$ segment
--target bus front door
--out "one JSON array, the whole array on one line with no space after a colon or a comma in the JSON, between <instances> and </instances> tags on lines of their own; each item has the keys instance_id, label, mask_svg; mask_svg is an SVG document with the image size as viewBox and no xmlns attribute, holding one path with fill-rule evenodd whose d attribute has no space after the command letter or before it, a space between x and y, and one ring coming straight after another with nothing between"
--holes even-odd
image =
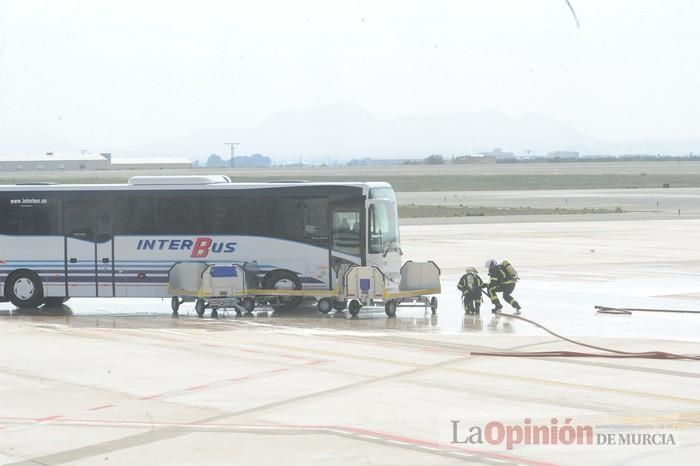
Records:
<instances>
[{"instance_id":1,"label":"bus front door","mask_svg":"<svg viewBox=\"0 0 700 466\"><path fill-rule=\"evenodd\" d=\"M67 297L114 297L113 241L112 224L112 204L108 201L100 201L92 199L67 199L65 206L65 231L66 235L65 244L66 255L65 259L67 276L66 277Z\"/></svg>"},{"instance_id":2,"label":"bus front door","mask_svg":"<svg viewBox=\"0 0 700 466\"><path fill-rule=\"evenodd\" d=\"M332 276L335 280L330 284L331 290L336 286L343 268L354 265L364 265L362 261L362 241L361 212L359 208L354 206L333 206L331 209L331 236L330 253Z\"/></svg>"}]
</instances>

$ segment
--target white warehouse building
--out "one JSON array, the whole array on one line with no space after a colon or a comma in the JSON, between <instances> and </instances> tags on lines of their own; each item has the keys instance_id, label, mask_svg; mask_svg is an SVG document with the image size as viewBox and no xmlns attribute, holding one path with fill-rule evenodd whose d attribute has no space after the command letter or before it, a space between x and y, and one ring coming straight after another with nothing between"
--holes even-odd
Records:
<instances>
[{"instance_id":1,"label":"white warehouse building","mask_svg":"<svg viewBox=\"0 0 700 466\"><path fill-rule=\"evenodd\" d=\"M49 152L39 155L8 156L0 155L0 172L31 171L83 171L106 170L169 169L186 169L192 167L192 162L183 158L166 158L136 157L126 158L114 157L109 153L94 154L90 153L72 154L63 154Z\"/></svg>"}]
</instances>

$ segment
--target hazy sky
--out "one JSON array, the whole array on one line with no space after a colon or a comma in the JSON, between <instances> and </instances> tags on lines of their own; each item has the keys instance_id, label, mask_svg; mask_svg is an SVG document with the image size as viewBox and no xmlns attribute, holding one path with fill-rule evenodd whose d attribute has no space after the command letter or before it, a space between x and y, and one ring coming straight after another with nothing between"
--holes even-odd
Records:
<instances>
[{"instance_id":1,"label":"hazy sky","mask_svg":"<svg viewBox=\"0 0 700 466\"><path fill-rule=\"evenodd\" d=\"M383 119L492 109L517 117L535 113L562 121L595 138L626 139L698 137L700 123L700 4L690 0L572 0L582 26L578 29L564 0L346 1L128 1L0 0L0 136L43 134L94 150L156 141L206 129L253 126L280 111L346 103L357 104Z\"/></svg>"}]
</instances>

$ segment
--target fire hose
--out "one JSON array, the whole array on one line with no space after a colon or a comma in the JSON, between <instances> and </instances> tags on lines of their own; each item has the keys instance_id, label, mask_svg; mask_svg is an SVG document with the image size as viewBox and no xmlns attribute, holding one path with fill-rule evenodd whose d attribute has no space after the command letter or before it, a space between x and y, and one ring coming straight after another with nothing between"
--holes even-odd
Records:
<instances>
[{"instance_id":1,"label":"fire hose","mask_svg":"<svg viewBox=\"0 0 700 466\"><path fill-rule=\"evenodd\" d=\"M621 359L628 358L655 359L678 360L687 360L700 361L700 355L681 354L658 351L631 352L618 350L585 343L563 336L534 321L518 315L502 313L499 315L524 321L541 329L553 336L561 340L580 346L596 350L600 352L553 351L509 352L471 352L470 354L474 356L520 357L585 357L608 358L617 358ZM630 309L622 309L628 312L633 311ZM696 311L684 311L693 313Z\"/></svg>"}]
</instances>

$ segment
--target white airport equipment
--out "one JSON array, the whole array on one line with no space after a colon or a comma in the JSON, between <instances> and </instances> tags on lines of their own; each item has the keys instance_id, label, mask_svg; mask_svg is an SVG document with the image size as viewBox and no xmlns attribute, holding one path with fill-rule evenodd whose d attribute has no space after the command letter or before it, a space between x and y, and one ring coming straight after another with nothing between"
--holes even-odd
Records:
<instances>
[{"instance_id":1,"label":"white airport equipment","mask_svg":"<svg viewBox=\"0 0 700 466\"><path fill-rule=\"evenodd\" d=\"M178 313L180 303L195 301L195 310L201 318L207 308L212 310L212 317L218 317L218 309L233 309L238 314L244 311L253 312L255 305L255 301L247 296L247 283L245 270L240 266L235 264L227 265L211 265L195 262L182 262L174 265L169 272L169 293L173 295L171 305L174 315Z\"/></svg>"}]
</instances>

